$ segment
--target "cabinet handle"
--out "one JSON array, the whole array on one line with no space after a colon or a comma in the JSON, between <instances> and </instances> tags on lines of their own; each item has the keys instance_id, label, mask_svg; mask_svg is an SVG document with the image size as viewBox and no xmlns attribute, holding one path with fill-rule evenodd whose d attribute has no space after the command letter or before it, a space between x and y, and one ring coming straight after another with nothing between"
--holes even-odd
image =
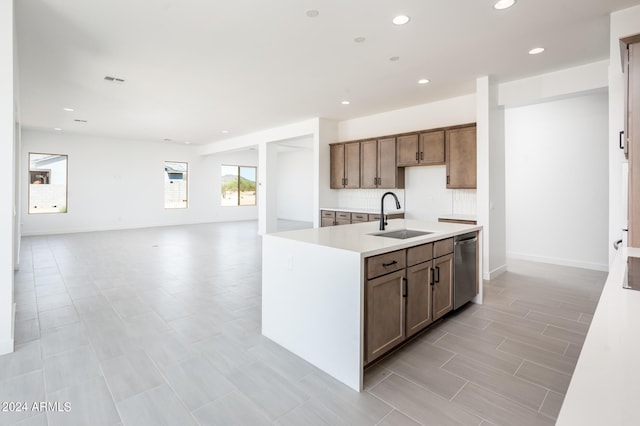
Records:
<instances>
[{"instance_id":1,"label":"cabinet handle","mask_svg":"<svg viewBox=\"0 0 640 426\"><path fill-rule=\"evenodd\" d=\"M436 283L439 283L440 281L440 270L439 266L436 266L435 269L437 273Z\"/></svg>"},{"instance_id":2,"label":"cabinet handle","mask_svg":"<svg viewBox=\"0 0 640 426\"><path fill-rule=\"evenodd\" d=\"M623 140L624 131L620 131L619 134L619 147L620 149L624 149L624 145Z\"/></svg>"},{"instance_id":3,"label":"cabinet handle","mask_svg":"<svg viewBox=\"0 0 640 426\"><path fill-rule=\"evenodd\" d=\"M416 152L416 156L415 160L418 161L419 159L419 152Z\"/></svg>"},{"instance_id":4,"label":"cabinet handle","mask_svg":"<svg viewBox=\"0 0 640 426\"><path fill-rule=\"evenodd\" d=\"M435 271L432 267L430 270L430 284L432 287L435 283L435 275L434 273Z\"/></svg>"},{"instance_id":5,"label":"cabinet handle","mask_svg":"<svg viewBox=\"0 0 640 426\"><path fill-rule=\"evenodd\" d=\"M408 297L408 282L407 278L403 277L402 280L402 281L404 285L404 292L403 297L406 298Z\"/></svg>"},{"instance_id":6,"label":"cabinet handle","mask_svg":"<svg viewBox=\"0 0 640 426\"><path fill-rule=\"evenodd\" d=\"M424 160L424 152L421 152L420 155L420 159L423 160Z\"/></svg>"},{"instance_id":7,"label":"cabinet handle","mask_svg":"<svg viewBox=\"0 0 640 426\"><path fill-rule=\"evenodd\" d=\"M394 261L387 263L383 263L382 265L383 267L387 267L397 264L398 262L394 260Z\"/></svg>"},{"instance_id":8,"label":"cabinet handle","mask_svg":"<svg viewBox=\"0 0 640 426\"><path fill-rule=\"evenodd\" d=\"M446 180L446 184L450 184L450 177L451 176L447 175Z\"/></svg>"}]
</instances>

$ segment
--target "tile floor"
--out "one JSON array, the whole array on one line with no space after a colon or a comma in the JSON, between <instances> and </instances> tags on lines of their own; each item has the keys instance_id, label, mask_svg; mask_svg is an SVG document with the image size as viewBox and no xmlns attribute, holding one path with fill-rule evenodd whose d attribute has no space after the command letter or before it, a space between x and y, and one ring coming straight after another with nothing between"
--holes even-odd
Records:
<instances>
[{"instance_id":1,"label":"tile floor","mask_svg":"<svg viewBox=\"0 0 640 426\"><path fill-rule=\"evenodd\" d=\"M58 403L42 411L0 412L0 425L163 425L186 424L257 425L417 425L465 424L474 425L535 425L554 424L606 276L600 272L524 262L510 262L508 273L485 285L485 305L469 305L366 372L366 392L356 393L260 335L261 295L261 249L255 221L23 238L21 251L22 267L14 278L17 305L16 352L0 357L0 401Z\"/></svg>"}]
</instances>

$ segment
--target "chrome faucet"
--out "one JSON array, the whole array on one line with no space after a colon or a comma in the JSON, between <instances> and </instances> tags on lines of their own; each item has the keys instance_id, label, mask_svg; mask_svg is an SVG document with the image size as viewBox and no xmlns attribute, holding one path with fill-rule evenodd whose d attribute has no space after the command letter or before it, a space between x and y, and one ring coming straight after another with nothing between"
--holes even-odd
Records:
<instances>
[{"instance_id":1,"label":"chrome faucet","mask_svg":"<svg viewBox=\"0 0 640 426\"><path fill-rule=\"evenodd\" d=\"M389 191L383 194L381 200L380 224L379 230L384 231L387 224L385 220L384 209L384 200L387 195L392 195L395 200L397 210L398 209L402 208L397 197L395 193Z\"/></svg>"}]
</instances>

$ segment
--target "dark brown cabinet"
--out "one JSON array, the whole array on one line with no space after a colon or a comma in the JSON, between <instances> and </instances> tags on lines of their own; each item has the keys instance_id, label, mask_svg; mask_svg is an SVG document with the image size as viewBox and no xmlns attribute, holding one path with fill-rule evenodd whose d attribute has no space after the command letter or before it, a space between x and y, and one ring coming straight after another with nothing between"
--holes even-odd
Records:
<instances>
[{"instance_id":1,"label":"dark brown cabinet","mask_svg":"<svg viewBox=\"0 0 640 426\"><path fill-rule=\"evenodd\" d=\"M368 258L366 264L367 279L365 293L365 363L370 363L452 310L453 304L453 238L446 239Z\"/></svg>"},{"instance_id":2,"label":"dark brown cabinet","mask_svg":"<svg viewBox=\"0 0 640 426\"><path fill-rule=\"evenodd\" d=\"M360 143L356 142L330 145L330 188L337 189L347 188L351 189L360 187Z\"/></svg>"},{"instance_id":3,"label":"dark brown cabinet","mask_svg":"<svg viewBox=\"0 0 640 426\"><path fill-rule=\"evenodd\" d=\"M355 212L350 213L341 211L329 210L321 210L320 214L321 220L321 227L325 227L332 226L358 223L370 221L378 221L380 217L380 214L374 215L365 213ZM404 213L398 213L394 214L385 214L386 220L404 218Z\"/></svg>"},{"instance_id":4,"label":"dark brown cabinet","mask_svg":"<svg viewBox=\"0 0 640 426\"><path fill-rule=\"evenodd\" d=\"M477 169L476 128L475 124L474 126L464 127L446 130L445 156L446 158L446 187L452 189L458 188L463 189L467 188L471 189L476 188L477 176L476 178Z\"/></svg>"},{"instance_id":5,"label":"dark brown cabinet","mask_svg":"<svg viewBox=\"0 0 640 426\"><path fill-rule=\"evenodd\" d=\"M385 139L361 141L360 171L361 173L360 188L369 189L381 188L385 189L398 188L404 188L404 169L398 169L396 159L396 139L394 137Z\"/></svg>"},{"instance_id":6,"label":"dark brown cabinet","mask_svg":"<svg viewBox=\"0 0 640 426\"><path fill-rule=\"evenodd\" d=\"M400 167L422 165L438 165L445 164L445 134L444 130L436 130L438 131L427 132L416 134L400 136L397 139L397 165Z\"/></svg>"},{"instance_id":7,"label":"dark brown cabinet","mask_svg":"<svg viewBox=\"0 0 640 426\"><path fill-rule=\"evenodd\" d=\"M625 123L625 130L623 135L625 140L624 148L628 158L628 247L640 247L640 35L635 35L622 40L627 46L627 57L625 63L626 90Z\"/></svg>"}]
</instances>

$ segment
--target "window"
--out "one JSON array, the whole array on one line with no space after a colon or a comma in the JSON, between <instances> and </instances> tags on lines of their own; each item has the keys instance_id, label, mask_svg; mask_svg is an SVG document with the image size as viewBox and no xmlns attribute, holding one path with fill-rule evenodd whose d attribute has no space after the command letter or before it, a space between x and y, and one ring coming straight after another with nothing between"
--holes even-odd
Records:
<instances>
[{"instance_id":1,"label":"window","mask_svg":"<svg viewBox=\"0 0 640 426\"><path fill-rule=\"evenodd\" d=\"M48 213L67 213L67 155L53 154L29 153L29 214Z\"/></svg>"},{"instance_id":2,"label":"window","mask_svg":"<svg viewBox=\"0 0 640 426\"><path fill-rule=\"evenodd\" d=\"M188 194L188 163L184 162L177 162L165 161L164 165L165 175L165 208L169 209L180 208L187 208Z\"/></svg>"},{"instance_id":3,"label":"window","mask_svg":"<svg viewBox=\"0 0 640 426\"><path fill-rule=\"evenodd\" d=\"M223 165L221 168L221 206L256 206L256 184L257 168L248 166L233 166Z\"/></svg>"}]
</instances>

